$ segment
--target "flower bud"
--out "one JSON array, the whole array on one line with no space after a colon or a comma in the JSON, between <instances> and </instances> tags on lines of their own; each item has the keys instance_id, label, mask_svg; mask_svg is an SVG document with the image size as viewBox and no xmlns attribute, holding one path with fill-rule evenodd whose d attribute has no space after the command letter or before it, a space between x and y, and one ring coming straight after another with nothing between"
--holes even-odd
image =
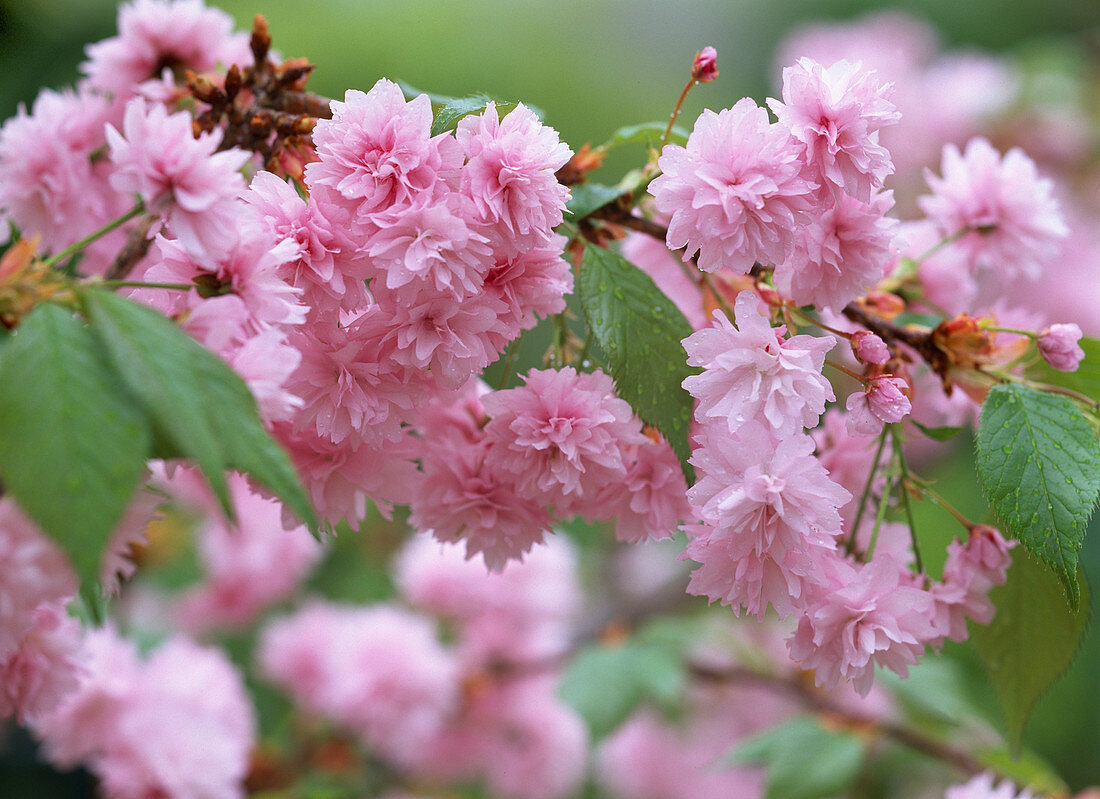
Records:
<instances>
[{"instance_id":1,"label":"flower bud","mask_svg":"<svg viewBox=\"0 0 1100 799\"><path fill-rule=\"evenodd\" d=\"M1059 371L1068 372L1076 371L1081 361L1084 357L1084 350L1077 344L1083 333L1077 324L1068 324L1054 324L1043 330L1038 337L1038 349L1044 360L1053 368Z\"/></svg>"},{"instance_id":2,"label":"flower bud","mask_svg":"<svg viewBox=\"0 0 1100 799\"><path fill-rule=\"evenodd\" d=\"M711 46L707 46L696 54L692 67L692 78L698 82L711 82L719 76L719 72L716 67L717 54L715 48Z\"/></svg>"},{"instance_id":3,"label":"flower bud","mask_svg":"<svg viewBox=\"0 0 1100 799\"><path fill-rule=\"evenodd\" d=\"M883 365L890 359L890 351L884 341L877 335L868 331L860 330L853 334L851 340L851 347L856 357L861 363L868 364Z\"/></svg>"}]
</instances>

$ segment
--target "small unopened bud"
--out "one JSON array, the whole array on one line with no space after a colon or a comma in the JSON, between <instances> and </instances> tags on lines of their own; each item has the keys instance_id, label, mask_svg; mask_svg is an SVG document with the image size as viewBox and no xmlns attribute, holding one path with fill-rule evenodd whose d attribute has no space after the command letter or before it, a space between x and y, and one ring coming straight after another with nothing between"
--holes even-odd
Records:
<instances>
[{"instance_id":1,"label":"small unopened bud","mask_svg":"<svg viewBox=\"0 0 1100 799\"><path fill-rule=\"evenodd\" d=\"M1046 362L1054 369L1065 372L1071 372L1076 371L1085 354L1083 350L1078 344L1083 335L1079 326L1073 323L1052 325L1040 332L1037 343L1039 351Z\"/></svg>"},{"instance_id":2,"label":"small unopened bud","mask_svg":"<svg viewBox=\"0 0 1100 799\"><path fill-rule=\"evenodd\" d=\"M711 46L707 46L696 54L692 67L692 78L698 82L711 82L719 76L719 72L716 67L717 55L716 49Z\"/></svg>"},{"instance_id":3,"label":"small unopened bud","mask_svg":"<svg viewBox=\"0 0 1100 799\"><path fill-rule=\"evenodd\" d=\"M857 359L865 364L883 365L890 359L890 351L884 341L877 335L868 331L860 330L853 334L851 340L851 347Z\"/></svg>"},{"instance_id":4,"label":"small unopened bud","mask_svg":"<svg viewBox=\"0 0 1100 799\"><path fill-rule=\"evenodd\" d=\"M859 300L859 304L872 313L888 321L893 319L906 310L906 304L904 300L895 294L874 290L869 290L864 297Z\"/></svg>"}]
</instances>

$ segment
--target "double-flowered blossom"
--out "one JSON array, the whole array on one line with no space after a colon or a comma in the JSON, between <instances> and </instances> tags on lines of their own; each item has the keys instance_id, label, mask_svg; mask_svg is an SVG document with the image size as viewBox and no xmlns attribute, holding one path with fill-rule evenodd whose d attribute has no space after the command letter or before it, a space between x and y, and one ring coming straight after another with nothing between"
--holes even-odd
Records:
<instances>
[{"instance_id":1,"label":"double-flowered blossom","mask_svg":"<svg viewBox=\"0 0 1100 799\"><path fill-rule=\"evenodd\" d=\"M837 342L833 337L801 335L783 338L784 328L772 328L755 292L743 291L737 296L734 309L736 328L717 310L714 315L715 324L693 334L683 341L690 365L703 367L703 371L684 380L683 387L699 400L695 418L702 423L724 419L731 433L749 420L760 419L781 436L814 427L824 410L826 401L835 399L831 385L821 374L825 356Z\"/></svg>"},{"instance_id":2,"label":"double-flowered blossom","mask_svg":"<svg viewBox=\"0 0 1100 799\"><path fill-rule=\"evenodd\" d=\"M952 143L943 147L942 178L926 169L925 176L933 193L919 198L920 208L938 227L943 236L961 235L955 245L967 254L972 269L985 267L1007 277L1019 274L1034 278L1057 252L1059 241L1069 234L1054 194L1052 180L1039 177L1035 163L1021 150L1015 147L1002 156L985 138L970 139L963 153Z\"/></svg>"},{"instance_id":3,"label":"double-flowered blossom","mask_svg":"<svg viewBox=\"0 0 1100 799\"><path fill-rule=\"evenodd\" d=\"M801 228L815 204L811 196L815 185L803 177L799 151L787 128L771 123L765 110L746 97L730 108L716 113L706 109L697 120L685 146L666 145L658 163L663 173L649 185L659 211L670 218L666 243L672 250L684 249L684 259L697 255L699 268L711 272L723 267L744 274L756 263L780 263L788 257Z\"/></svg>"},{"instance_id":4,"label":"double-flowered blossom","mask_svg":"<svg viewBox=\"0 0 1100 799\"><path fill-rule=\"evenodd\" d=\"M700 478L688 492L691 503L704 524L686 527L689 541L683 557L701 564L692 574L688 592L705 596L762 618L769 604L782 616L790 615L795 602L805 599L807 583L817 580L823 562L831 558L841 531L839 508L852 499L850 493L832 481L819 461L813 456L814 442L802 433L779 439L759 421L750 421L733 434L720 425L704 425L702 446L694 451L692 459Z\"/></svg>"},{"instance_id":5,"label":"double-flowered blossom","mask_svg":"<svg viewBox=\"0 0 1100 799\"><path fill-rule=\"evenodd\" d=\"M1005 582L1011 559L1010 550L1016 545L1016 541L1006 541L997 529L984 525L977 525L972 529L966 542L953 541L947 548L948 555L941 582L932 586L931 592L935 602L935 621L940 638L932 643L937 646L945 637L955 641L964 641L968 636L966 620L971 619L982 624L988 624L994 616L994 607L989 597L992 588Z\"/></svg>"},{"instance_id":6,"label":"double-flowered blossom","mask_svg":"<svg viewBox=\"0 0 1100 799\"><path fill-rule=\"evenodd\" d=\"M770 98L768 104L781 124L789 128L793 137L803 147L803 156L808 169L818 182L835 192L844 192L866 203L870 200L872 191L881 188L886 177L894 171L889 152L879 142L878 130L899 121L900 115L890 100L892 86L882 82L874 71L863 69L862 64L842 60L826 67L808 58L801 58L797 63L783 69L782 102Z\"/></svg>"},{"instance_id":7,"label":"double-flowered blossom","mask_svg":"<svg viewBox=\"0 0 1100 799\"><path fill-rule=\"evenodd\" d=\"M201 72L214 69L219 63L247 65L249 57L246 34L233 34L233 19L223 11L206 6L202 0L135 0L120 6L118 18L118 35L87 46L88 61L80 66L92 87L120 98L130 94L146 81L158 78L163 69L179 70L188 69Z\"/></svg>"},{"instance_id":8,"label":"double-flowered blossom","mask_svg":"<svg viewBox=\"0 0 1100 799\"><path fill-rule=\"evenodd\" d=\"M935 633L932 594L910 584L909 574L891 557L883 555L859 565L838 559L829 560L815 600L809 603L789 644L790 656L808 670L813 670L816 683L832 690L843 679L850 680L860 696L866 696L872 686L875 665L886 667L904 677L925 651L926 643Z\"/></svg>"},{"instance_id":9,"label":"double-flowered blossom","mask_svg":"<svg viewBox=\"0 0 1100 799\"><path fill-rule=\"evenodd\" d=\"M865 203L845 193L833 196L813 219L802 228L790 258L776 266L774 276L776 287L798 305L813 305L820 309L839 311L881 280L894 257L894 236L898 222L885 215L893 206L893 193L884 190Z\"/></svg>"},{"instance_id":10,"label":"double-flowered blossom","mask_svg":"<svg viewBox=\"0 0 1100 799\"><path fill-rule=\"evenodd\" d=\"M464 117L458 124L455 136L468 160L462 170L461 192L473 201L478 219L488 226L502 244L524 250L547 243L550 230L562 222L564 204L569 198L569 189L559 183L555 174L571 157L568 145L560 142L556 131L543 125L532 111L521 103L500 121L495 103L490 102L482 114Z\"/></svg>"},{"instance_id":11,"label":"double-flowered blossom","mask_svg":"<svg viewBox=\"0 0 1100 799\"><path fill-rule=\"evenodd\" d=\"M520 496L552 502L559 515L567 515L567 508L607 484L622 482L628 465L624 448L646 442L639 422L626 402L615 396L611 378L602 372L579 373L570 366L559 370L530 370L524 386L487 395L482 401L491 420L485 427L486 436L498 446L495 451L499 467L512 473Z\"/></svg>"},{"instance_id":12,"label":"double-flowered blossom","mask_svg":"<svg viewBox=\"0 0 1100 799\"><path fill-rule=\"evenodd\" d=\"M395 606L352 607L316 602L309 604L290 616L276 620L263 631L259 659L266 676L288 692L304 708L327 717L360 736L366 745L398 763L409 760L438 731L458 701L459 682L454 657L436 640L435 625L427 618Z\"/></svg>"},{"instance_id":13,"label":"double-flowered blossom","mask_svg":"<svg viewBox=\"0 0 1100 799\"><path fill-rule=\"evenodd\" d=\"M229 207L245 188L245 180L238 171L248 158L248 153L237 149L218 151L221 133L204 133L197 138L193 135L191 114L184 112L170 114L163 105L149 103L139 96L126 105L122 134L111 125L106 129L111 161L116 166L111 178L111 186L123 194L138 194L150 210L166 211L171 232L190 250L199 253L216 253L235 238L233 209Z\"/></svg>"}]
</instances>

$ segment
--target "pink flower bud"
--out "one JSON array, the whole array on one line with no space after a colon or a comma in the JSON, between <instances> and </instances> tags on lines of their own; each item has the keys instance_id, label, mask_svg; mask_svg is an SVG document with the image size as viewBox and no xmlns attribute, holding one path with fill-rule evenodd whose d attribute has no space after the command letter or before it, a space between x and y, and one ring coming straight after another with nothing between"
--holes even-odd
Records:
<instances>
[{"instance_id":1,"label":"pink flower bud","mask_svg":"<svg viewBox=\"0 0 1100 799\"><path fill-rule=\"evenodd\" d=\"M883 376L873 381L868 392L868 402L871 412L885 423L891 423L898 422L911 412L911 403L906 394L908 387L903 378L892 376Z\"/></svg>"},{"instance_id":2,"label":"pink flower bud","mask_svg":"<svg viewBox=\"0 0 1100 799\"><path fill-rule=\"evenodd\" d=\"M719 76L719 72L716 67L717 52L715 48L711 46L707 46L696 54L692 67L692 78L698 82L711 82Z\"/></svg>"},{"instance_id":3,"label":"pink flower bud","mask_svg":"<svg viewBox=\"0 0 1100 799\"><path fill-rule=\"evenodd\" d=\"M1065 372L1075 372L1084 356L1084 350L1077 343L1082 337L1082 332L1078 324L1070 323L1068 324L1054 324L1043 330L1038 337L1038 344L1039 352L1047 363L1054 369Z\"/></svg>"},{"instance_id":4,"label":"pink flower bud","mask_svg":"<svg viewBox=\"0 0 1100 799\"><path fill-rule=\"evenodd\" d=\"M851 346L856 357L861 363L881 365L886 363L890 357L890 352L884 341L877 335L868 331L861 330L853 334L851 340Z\"/></svg>"}]
</instances>

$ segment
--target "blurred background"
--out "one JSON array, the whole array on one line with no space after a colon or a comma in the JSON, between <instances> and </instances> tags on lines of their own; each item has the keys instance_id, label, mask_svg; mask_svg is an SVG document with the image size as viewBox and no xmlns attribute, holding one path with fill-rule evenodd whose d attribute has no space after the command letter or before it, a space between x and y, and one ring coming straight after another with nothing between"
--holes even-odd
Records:
<instances>
[{"instance_id":1,"label":"blurred background","mask_svg":"<svg viewBox=\"0 0 1100 799\"><path fill-rule=\"evenodd\" d=\"M346 88L368 89L382 75L440 94L463 95L479 92L534 104L575 150L585 142L602 143L618 126L666 119L689 73L693 55L706 44L717 47L720 80L695 90L684 107L685 128L703 107L724 109L746 94L759 100L776 95L779 71L775 53L785 39L810 23L853 19L889 8L905 12L932 25L944 50L986 51L1020 64L1049 63L1080 81L1095 112L1100 58L1100 1L1092 0L936 0L885 3L869 0L514 0L317 0L279 3L224 0L218 4L247 29L255 13L267 16L275 47L285 56L304 56L317 66L309 87L328 96L341 97ZM8 118L22 102L30 105L41 86L60 88L76 80L84 45L114 34L117 4L98 0L5 0L0 3L0 116ZM1049 760L1074 788L1100 783L1100 637L1093 625L1073 668L1040 705L1028 729L1028 744ZM940 484L964 511L981 502L972 474L957 468ZM1082 560L1093 589L1095 616L1100 585L1100 526L1094 520ZM610 183L642 159L641 149L623 148L609 162L603 180ZM8 795L15 761L0 764L0 797ZM973 659L965 647L949 653L967 664ZM1092 273L1100 285L1100 267ZM1095 153L1095 125L1090 134Z\"/></svg>"}]
</instances>

